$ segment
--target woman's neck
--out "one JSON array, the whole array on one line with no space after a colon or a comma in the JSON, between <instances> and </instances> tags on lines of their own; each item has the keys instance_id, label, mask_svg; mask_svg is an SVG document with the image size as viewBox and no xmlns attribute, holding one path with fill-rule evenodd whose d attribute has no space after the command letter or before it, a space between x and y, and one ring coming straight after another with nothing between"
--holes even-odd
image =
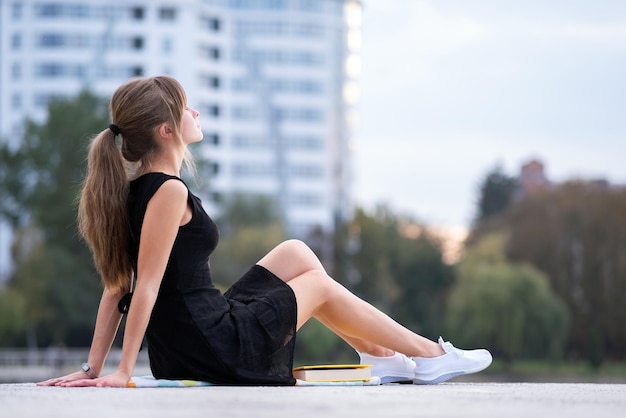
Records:
<instances>
[{"instance_id":1,"label":"woman's neck","mask_svg":"<svg viewBox=\"0 0 626 418\"><path fill-rule=\"evenodd\" d=\"M182 161L176 161L172 159L157 158L144 167L142 171L145 173L154 172L161 172L166 174L175 176L180 177L180 172L182 164Z\"/></svg>"}]
</instances>

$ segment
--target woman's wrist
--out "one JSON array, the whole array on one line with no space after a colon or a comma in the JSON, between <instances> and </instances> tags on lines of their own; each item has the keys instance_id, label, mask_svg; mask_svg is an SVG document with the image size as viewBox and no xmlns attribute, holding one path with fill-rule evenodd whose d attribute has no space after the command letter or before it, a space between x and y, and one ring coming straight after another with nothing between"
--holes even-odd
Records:
<instances>
[{"instance_id":1,"label":"woman's wrist","mask_svg":"<svg viewBox=\"0 0 626 418\"><path fill-rule=\"evenodd\" d=\"M98 375L89 364L89 363L86 362L81 365L81 369L90 379L94 379L98 377Z\"/></svg>"}]
</instances>

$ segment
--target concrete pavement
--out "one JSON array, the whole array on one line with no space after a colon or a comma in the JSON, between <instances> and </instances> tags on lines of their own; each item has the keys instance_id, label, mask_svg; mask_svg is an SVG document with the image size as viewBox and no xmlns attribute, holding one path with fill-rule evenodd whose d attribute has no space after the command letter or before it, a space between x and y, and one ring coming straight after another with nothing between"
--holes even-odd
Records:
<instances>
[{"instance_id":1,"label":"concrete pavement","mask_svg":"<svg viewBox=\"0 0 626 418\"><path fill-rule=\"evenodd\" d=\"M402 385L388 385L373 387L217 387L195 388L110 389L84 388L42 388L29 384L0 384L0 417L13 418L29 417L132 418L177 417L283 417L312 418L351 417L370 418L405 417L565 417L569 418L598 416L603 418L626 417L626 384L515 383L449 383L432 386Z\"/></svg>"}]
</instances>

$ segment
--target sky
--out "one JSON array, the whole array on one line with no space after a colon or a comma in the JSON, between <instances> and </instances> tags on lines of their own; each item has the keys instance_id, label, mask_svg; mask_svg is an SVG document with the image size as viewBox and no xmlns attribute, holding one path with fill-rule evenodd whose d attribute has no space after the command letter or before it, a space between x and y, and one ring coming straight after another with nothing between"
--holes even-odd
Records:
<instances>
[{"instance_id":1,"label":"sky","mask_svg":"<svg viewBox=\"0 0 626 418\"><path fill-rule=\"evenodd\" d=\"M397 213L409 214L429 226L461 231L469 227L476 211L480 183L491 169L500 165L508 175L518 175L522 164L535 158L545 163L547 177L554 182L576 179L606 178L612 183L626 183L626 0L531 0L517 1L483 0L363 0L359 114L354 147L355 198L358 204L369 209L384 202Z\"/></svg>"}]
</instances>

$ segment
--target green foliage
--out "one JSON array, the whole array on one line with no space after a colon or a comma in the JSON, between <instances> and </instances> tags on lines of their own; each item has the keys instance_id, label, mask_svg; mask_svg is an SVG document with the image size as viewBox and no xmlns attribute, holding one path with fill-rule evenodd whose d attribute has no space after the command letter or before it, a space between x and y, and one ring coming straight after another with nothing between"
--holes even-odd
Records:
<instances>
[{"instance_id":1,"label":"green foliage","mask_svg":"<svg viewBox=\"0 0 626 418\"><path fill-rule=\"evenodd\" d=\"M25 308L26 303L22 294L11 289L0 290L0 346L9 347L19 345L23 340L25 336L24 331L26 329Z\"/></svg>"},{"instance_id":2,"label":"green foliage","mask_svg":"<svg viewBox=\"0 0 626 418\"><path fill-rule=\"evenodd\" d=\"M294 363L298 365L338 363L351 363L358 362L358 357L353 349L343 342L330 330L318 321L313 319L307 322L298 332L296 342L296 349Z\"/></svg>"},{"instance_id":3,"label":"green foliage","mask_svg":"<svg viewBox=\"0 0 626 418\"><path fill-rule=\"evenodd\" d=\"M597 367L605 358L624 360L626 341L626 312L623 301L624 290L626 286L626 208L626 189L607 187L597 183L569 182L539 193L527 196L513 207L501 220L511 234L507 246L507 253L513 261L530 263L548 274L553 289L566 303L571 313L571 325L568 337L568 354L575 358L585 358Z\"/></svg>"},{"instance_id":4,"label":"green foliage","mask_svg":"<svg viewBox=\"0 0 626 418\"><path fill-rule=\"evenodd\" d=\"M47 121L41 125L28 120L25 134L17 148L13 149L6 144L0 145L0 154L5 160L0 175L0 193L7 198L0 203L0 214L11 222L16 231L13 248L14 270L7 291L21 295L24 301L24 332L34 337L34 343L42 345L54 344L89 345L100 289L87 247L78 238L75 220L76 214L75 205L83 175L88 136L106 128L108 121L106 103L85 91L74 99L53 101L49 104Z\"/></svg>"},{"instance_id":5,"label":"green foliage","mask_svg":"<svg viewBox=\"0 0 626 418\"><path fill-rule=\"evenodd\" d=\"M414 330L435 339L441 332L441 319L445 310L446 295L454 279L452 268L443 262L441 250L436 240L430 237L426 228L416 224L413 220L394 215L387 207L381 206L372 217L361 210L357 211L353 228L358 230L359 240L358 248L353 257L353 266L359 273L358 280L348 282L348 286L359 295L389 314L401 323Z\"/></svg>"},{"instance_id":6,"label":"green foliage","mask_svg":"<svg viewBox=\"0 0 626 418\"><path fill-rule=\"evenodd\" d=\"M275 222L266 226L241 226L228 235L221 236L219 245L211 257L211 268L213 279L224 289L231 285L273 248L285 238L283 230L279 223Z\"/></svg>"},{"instance_id":7,"label":"green foliage","mask_svg":"<svg viewBox=\"0 0 626 418\"><path fill-rule=\"evenodd\" d=\"M517 186L517 180L503 172L502 167L497 166L487 173L480 187L480 195L478 205L478 210L477 219L481 221L503 212L512 202Z\"/></svg>"},{"instance_id":8,"label":"green foliage","mask_svg":"<svg viewBox=\"0 0 626 418\"><path fill-rule=\"evenodd\" d=\"M418 238L401 240L401 246L398 250L397 264L395 270L396 282L402 291L397 304L393 307L390 313L394 318L398 318L404 325L425 336L435 340L441 333L443 326L443 318L446 307L447 295L454 280L453 268L443 262L441 250L434 241L422 233Z\"/></svg>"},{"instance_id":9,"label":"green foliage","mask_svg":"<svg viewBox=\"0 0 626 418\"><path fill-rule=\"evenodd\" d=\"M458 267L458 280L451 293L446 328L459 345L471 346L486 345L509 363L521 357L560 359L563 353L564 340L566 335L568 314L563 302L550 291L548 278L543 273L528 265L511 264L506 259L504 249L506 241L503 234L494 234L484 238L474 247L469 249L465 258Z\"/></svg>"},{"instance_id":10,"label":"green foliage","mask_svg":"<svg viewBox=\"0 0 626 418\"><path fill-rule=\"evenodd\" d=\"M272 201L266 196L236 194L226 199L221 211L222 215L216 220L220 230L220 240L217 248L211 257L211 269L215 282L223 288L229 287L251 267L279 243L285 239L285 234Z\"/></svg>"}]
</instances>

